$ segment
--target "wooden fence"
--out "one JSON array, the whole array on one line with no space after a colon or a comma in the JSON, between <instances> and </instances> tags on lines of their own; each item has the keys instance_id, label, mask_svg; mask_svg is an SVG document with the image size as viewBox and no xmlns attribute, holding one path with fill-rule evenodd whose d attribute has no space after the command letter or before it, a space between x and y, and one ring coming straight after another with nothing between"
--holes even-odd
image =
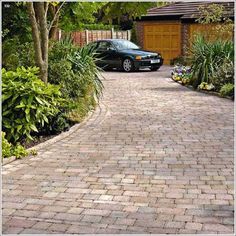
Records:
<instances>
[{"instance_id":1,"label":"wooden fence","mask_svg":"<svg viewBox=\"0 0 236 236\"><path fill-rule=\"evenodd\" d=\"M73 39L74 44L81 46L83 46L89 43L97 40L106 39L123 39L130 40L131 38L131 32L130 30L124 31L116 31L113 29L109 30L89 30L74 32L71 33L72 41ZM59 32L58 36L59 40L60 40L63 34L62 32Z\"/></svg>"}]
</instances>

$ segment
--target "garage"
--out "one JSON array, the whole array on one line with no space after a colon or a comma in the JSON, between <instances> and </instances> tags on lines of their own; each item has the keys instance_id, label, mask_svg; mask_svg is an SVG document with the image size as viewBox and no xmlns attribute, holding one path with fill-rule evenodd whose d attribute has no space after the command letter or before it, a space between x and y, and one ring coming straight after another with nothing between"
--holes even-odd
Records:
<instances>
[{"instance_id":1,"label":"garage","mask_svg":"<svg viewBox=\"0 0 236 236\"><path fill-rule=\"evenodd\" d=\"M189 53L188 48L190 48L194 39L194 35L198 32L203 32L207 30L208 32L212 32L211 38L214 38L214 34L212 24L204 26L195 21L199 15L199 7L210 3L204 2L175 2L162 7L155 7L148 10L147 14L142 16L140 19L136 19L135 27L137 42L138 45L147 50L159 52L161 53L164 60L164 64L170 64L171 60L177 57L186 55ZM224 14L232 20L234 20L234 2L219 2L216 4L221 4L225 10ZM228 36L233 37L233 34Z\"/></svg>"},{"instance_id":2,"label":"garage","mask_svg":"<svg viewBox=\"0 0 236 236\"><path fill-rule=\"evenodd\" d=\"M164 59L164 64L170 64L170 60L173 58L178 57L181 53L181 27L180 23L162 23L160 24L156 23L154 24L145 24L144 27L144 49L161 53L161 54Z\"/></svg>"}]
</instances>

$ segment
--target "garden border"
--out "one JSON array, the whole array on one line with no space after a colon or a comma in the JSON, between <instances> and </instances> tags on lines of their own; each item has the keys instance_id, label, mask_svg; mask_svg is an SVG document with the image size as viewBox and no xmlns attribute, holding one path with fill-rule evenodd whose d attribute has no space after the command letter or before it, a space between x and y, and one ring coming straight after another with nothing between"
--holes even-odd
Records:
<instances>
[{"instance_id":1,"label":"garden border","mask_svg":"<svg viewBox=\"0 0 236 236\"><path fill-rule=\"evenodd\" d=\"M46 141L29 148L26 150L29 151L35 150L37 151L45 147L53 144L59 141L75 132L80 128L86 124L93 116L95 113L96 109L101 109L99 105L98 103L98 105L94 111L90 111L85 119L81 122L72 126L68 131L63 132L52 138L47 140ZM36 155L29 154L28 156L20 158L16 158L15 156L12 156L8 158L2 158L2 166L3 166L17 160L28 158L32 158Z\"/></svg>"},{"instance_id":2,"label":"garden border","mask_svg":"<svg viewBox=\"0 0 236 236\"><path fill-rule=\"evenodd\" d=\"M181 85L182 86L183 86L193 91L202 93L215 96L221 98L223 98L233 101L235 100L231 98L232 97L226 96L221 96L219 93L211 91L207 91L195 89L191 86L189 85L183 85L181 82L174 80L172 76L171 75L171 79L175 82Z\"/></svg>"}]
</instances>

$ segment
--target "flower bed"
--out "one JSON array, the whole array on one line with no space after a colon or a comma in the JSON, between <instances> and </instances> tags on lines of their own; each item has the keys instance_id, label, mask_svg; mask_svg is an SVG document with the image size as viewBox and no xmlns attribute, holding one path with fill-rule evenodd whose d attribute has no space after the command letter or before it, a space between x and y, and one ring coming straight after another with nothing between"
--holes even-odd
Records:
<instances>
[{"instance_id":1,"label":"flower bed","mask_svg":"<svg viewBox=\"0 0 236 236\"><path fill-rule=\"evenodd\" d=\"M191 82L190 81L192 75L192 72L191 67L187 66L179 65L175 65L175 66L171 72L171 76L173 80L183 85L187 85ZM215 87L214 86L211 82L211 84L205 83L207 82L202 82L198 87L199 90L203 90L210 91L214 90Z\"/></svg>"},{"instance_id":2,"label":"flower bed","mask_svg":"<svg viewBox=\"0 0 236 236\"><path fill-rule=\"evenodd\" d=\"M191 68L188 66L176 65L172 71L171 74L173 80L178 82L184 85L188 84L190 80L191 72Z\"/></svg>"},{"instance_id":3,"label":"flower bed","mask_svg":"<svg viewBox=\"0 0 236 236\"><path fill-rule=\"evenodd\" d=\"M192 72L191 67L187 66L179 65L175 65L175 66L171 71L171 78L178 83L189 87L190 88L194 89L191 83ZM214 95L224 97L230 99L234 99L234 86L231 84L226 84L220 92L216 91L216 90L215 86L211 83L202 82L202 83L198 85L197 90Z\"/></svg>"}]
</instances>

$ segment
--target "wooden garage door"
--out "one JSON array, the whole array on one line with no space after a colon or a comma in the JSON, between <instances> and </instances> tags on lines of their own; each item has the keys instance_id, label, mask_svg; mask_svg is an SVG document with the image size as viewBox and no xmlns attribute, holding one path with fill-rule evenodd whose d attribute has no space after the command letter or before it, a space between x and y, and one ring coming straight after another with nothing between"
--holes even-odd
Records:
<instances>
[{"instance_id":1,"label":"wooden garage door","mask_svg":"<svg viewBox=\"0 0 236 236\"><path fill-rule=\"evenodd\" d=\"M170 60L174 58L179 56L181 53L181 27L180 23L152 23L148 24L144 24L144 49L152 51L160 52L162 55L164 59L164 64L170 64Z\"/></svg>"}]
</instances>

